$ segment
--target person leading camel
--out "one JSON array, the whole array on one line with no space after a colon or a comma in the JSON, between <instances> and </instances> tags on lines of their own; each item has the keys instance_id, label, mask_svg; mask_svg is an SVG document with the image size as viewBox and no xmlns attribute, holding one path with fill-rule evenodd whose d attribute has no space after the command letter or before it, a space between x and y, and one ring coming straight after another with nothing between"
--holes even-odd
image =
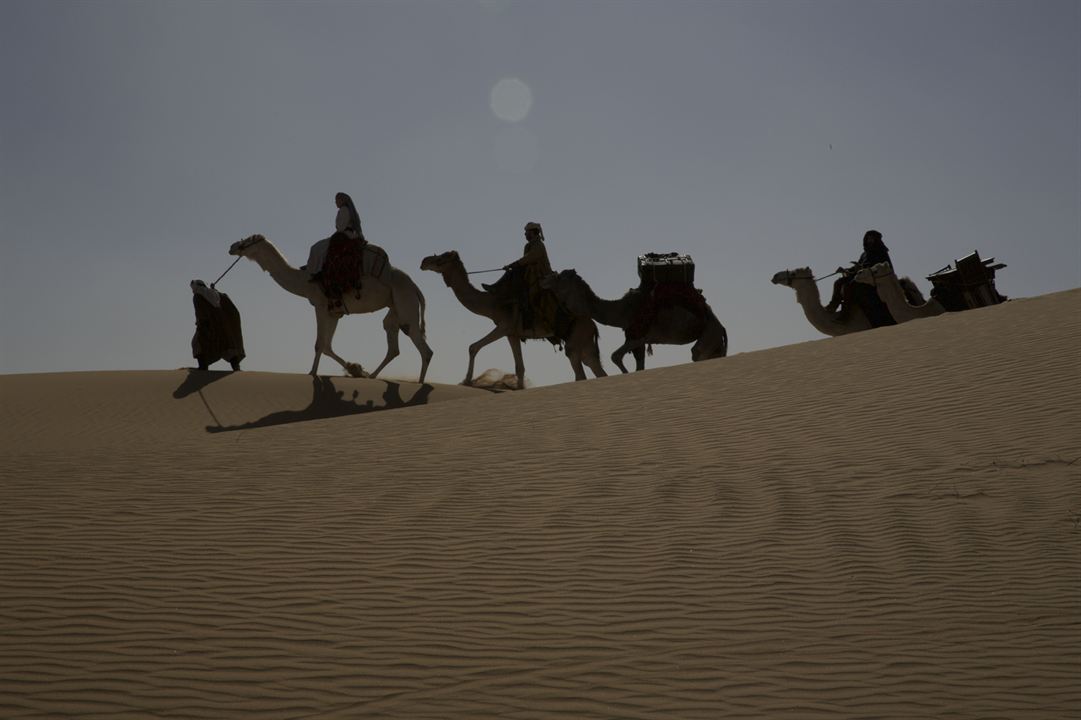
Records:
<instances>
[{"instance_id":1,"label":"person leading camel","mask_svg":"<svg viewBox=\"0 0 1081 720\"><path fill-rule=\"evenodd\" d=\"M521 308L521 319L523 327L538 330L543 330L554 336L558 303L551 291L541 287L541 280L553 271L547 253L542 229L539 223L529 221L524 228L526 243L521 257L503 267L505 273L496 283L481 285L485 290L516 304Z\"/></svg>"},{"instance_id":2,"label":"person leading camel","mask_svg":"<svg viewBox=\"0 0 1081 720\"><path fill-rule=\"evenodd\" d=\"M860 303L874 327L896 324L886 307L873 292L868 293L864 285L852 281L859 269L869 268L879 263L890 262L892 266L888 248L884 243L882 235L879 231L872 229L865 232L863 239L863 251L857 260L847 268L838 267L836 271L842 275L835 282L831 299L825 309L833 313L840 305L843 309L855 302Z\"/></svg>"},{"instance_id":3,"label":"person leading camel","mask_svg":"<svg viewBox=\"0 0 1081 720\"><path fill-rule=\"evenodd\" d=\"M196 320L196 330L191 342L193 356L198 362L199 370L207 370L211 364L219 360L228 361L234 371L240 371L240 362L245 358L245 354L240 315L238 310L227 294L216 290L213 285L209 286L202 280L191 280L190 287L193 293L193 301Z\"/></svg>"}]
</instances>

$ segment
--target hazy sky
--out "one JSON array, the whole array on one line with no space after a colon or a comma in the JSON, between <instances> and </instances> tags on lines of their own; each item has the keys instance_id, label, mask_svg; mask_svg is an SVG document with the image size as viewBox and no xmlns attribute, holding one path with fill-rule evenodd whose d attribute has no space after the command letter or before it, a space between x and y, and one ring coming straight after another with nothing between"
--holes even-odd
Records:
<instances>
[{"instance_id":1,"label":"hazy sky","mask_svg":"<svg viewBox=\"0 0 1081 720\"><path fill-rule=\"evenodd\" d=\"M495 268L519 256L524 222L542 222L555 268L575 267L602 297L616 297L636 283L635 258L640 252L677 250L694 256L700 288L729 332L732 354L818 338L788 290L769 283L776 270L809 265L821 274L856 258L865 229L881 229L899 272L917 279L974 250L1006 262L997 287L1015 298L1081 286L1081 3L1045 1L572 1L203 2L6 0L0 4L0 232L4 271L0 294L0 373L192 366L189 344L194 327L189 280L212 280L229 265L228 245L258 231L274 242L296 266L304 263L309 245L333 231L335 191L353 194L369 240L383 246L426 294L432 381L457 383L464 374L468 344L488 332L491 322L465 311L436 274L418 270L423 256L457 248L469 269ZM305 372L310 368L315 325L312 309L245 259L221 282L242 313L250 370ZM334 345L339 354L372 368L385 350L380 313L343 319ZM525 353L528 378L539 385L572 380L569 364L546 343L530 342ZM480 352L477 368L513 368L509 347L502 341ZM404 336L401 355L385 374L415 378L420 360ZM686 347L659 348L649 367L691 361ZM621 341L621 332L608 327L600 337L605 358ZM338 364L324 357L321 371L339 375Z\"/></svg>"}]
</instances>

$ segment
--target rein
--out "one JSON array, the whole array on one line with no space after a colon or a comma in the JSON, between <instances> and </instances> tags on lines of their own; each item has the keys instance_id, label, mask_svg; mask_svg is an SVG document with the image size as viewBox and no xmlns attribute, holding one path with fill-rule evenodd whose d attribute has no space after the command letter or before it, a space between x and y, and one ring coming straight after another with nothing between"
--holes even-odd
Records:
<instances>
[{"instance_id":1,"label":"rein","mask_svg":"<svg viewBox=\"0 0 1081 720\"><path fill-rule=\"evenodd\" d=\"M239 255L228 268L209 286L211 289L215 289L216 284L232 269L241 258Z\"/></svg>"},{"instance_id":2,"label":"rein","mask_svg":"<svg viewBox=\"0 0 1081 720\"><path fill-rule=\"evenodd\" d=\"M243 255L238 255L236 259L233 262L209 287L212 289L216 289L215 287L218 282L238 263L242 256ZM264 238L260 238L252 242L247 246L253 245Z\"/></svg>"},{"instance_id":3,"label":"rein","mask_svg":"<svg viewBox=\"0 0 1081 720\"><path fill-rule=\"evenodd\" d=\"M487 273L502 271L504 268L497 268L495 269L475 271L470 271L466 273L467 275Z\"/></svg>"}]
</instances>

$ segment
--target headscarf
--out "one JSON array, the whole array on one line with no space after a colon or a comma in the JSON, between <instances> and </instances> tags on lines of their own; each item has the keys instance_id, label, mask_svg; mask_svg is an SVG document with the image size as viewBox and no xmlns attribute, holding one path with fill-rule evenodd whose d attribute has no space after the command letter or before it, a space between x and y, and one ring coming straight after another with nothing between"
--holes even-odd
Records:
<instances>
[{"instance_id":1,"label":"headscarf","mask_svg":"<svg viewBox=\"0 0 1081 720\"><path fill-rule=\"evenodd\" d=\"M220 307L221 299L221 294L215 289L209 288L203 280L197 279L190 282L190 286L194 294L202 297L209 302L212 306L216 308Z\"/></svg>"},{"instance_id":2,"label":"headscarf","mask_svg":"<svg viewBox=\"0 0 1081 720\"><path fill-rule=\"evenodd\" d=\"M348 211L350 219L350 227L363 239L363 233L359 216L352 198L348 194L343 192L336 193L336 198L341 198Z\"/></svg>"},{"instance_id":3,"label":"headscarf","mask_svg":"<svg viewBox=\"0 0 1081 720\"><path fill-rule=\"evenodd\" d=\"M858 263L862 267L868 267L883 262L891 262L888 247L884 244L881 233L876 230L868 230L865 234L863 240L864 246L864 250Z\"/></svg>"},{"instance_id":4,"label":"headscarf","mask_svg":"<svg viewBox=\"0 0 1081 720\"><path fill-rule=\"evenodd\" d=\"M524 228L527 233L532 230L536 231L540 239L544 241L543 231L540 224L535 222L527 222Z\"/></svg>"}]
</instances>

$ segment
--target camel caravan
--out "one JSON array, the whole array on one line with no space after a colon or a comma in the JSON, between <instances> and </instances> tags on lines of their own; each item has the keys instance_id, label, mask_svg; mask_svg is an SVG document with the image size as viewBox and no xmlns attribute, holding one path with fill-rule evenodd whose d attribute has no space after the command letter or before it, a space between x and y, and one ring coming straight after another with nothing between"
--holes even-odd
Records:
<instances>
[{"instance_id":1,"label":"camel caravan","mask_svg":"<svg viewBox=\"0 0 1081 720\"><path fill-rule=\"evenodd\" d=\"M473 285L457 250L424 258L419 269L437 273L466 310L491 319L494 328L470 345L464 385L473 385L476 355L486 345L506 337L515 362L515 387L526 387L522 341L545 340L564 351L577 381L587 379L586 368L596 377L606 376L600 355L598 322L623 329L625 341L612 355L613 362L625 373L624 356L632 352L638 371L644 368L646 354L656 344L691 345L692 361L724 357L728 347L727 332L694 284L694 262L687 255L648 253L638 258L639 285L617 300L600 300L572 268L556 274L550 266L541 225L532 221L524 226L526 244L520 257L502 268L503 276L492 284ZM306 266L292 267L278 248L263 235L253 235L232 244L228 254L253 260L285 290L308 300L316 312L315 356L309 373L316 376L322 355L330 356L351 376L375 378L399 353L399 332L409 337L422 358L419 380L423 384L433 353L425 338L425 296L406 272L392 265L383 249L366 241L353 201L346 193L337 193L336 233L312 245ZM371 374L335 353L331 344L340 319L346 315L384 310L387 351L382 361Z\"/></svg>"},{"instance_id":2,"label":"camel caravan","mask_svg":"<svg viewBox=\"0 0 1081 720\"><path fill-rule=\"evenodd\" d=\"M896 276L886 247L878 230L869 230L863 237L864 250L859 259L847 267L838 267L835 273L816 279L810 269L805 267L776 273L771 282L793 289L807 319L816 330L828 336L836 336L905 322L914 319L998 304L1008 299L995 289L995 272L1007 266L992 259L981 259L977 251L927 276L932 285L931 298L926 298L910 278ZM823 307L817 282L837 274L832 299Z\"/></svg>"},{"instance_id":3,"label":"camel caravan","mask_svg":"<svg viewBox=\"0 0 1081 720\"><path fill-rule=\"evenodd\" d=\"M522 341L545 340L564 351L576 380L606 375L600 355L598 324L622 329L624 341L610 356L621 372L628 373L624 358L630 352L640 372L654 344L691 345L691 358L694 362L728 356L728 334L694 281L695 262L688 255L677 253L646 253L637 257L638 284L619 298L601 299L575 269L552 271L541 226L532 221L524 226L525 243L521 256L501 268L503 274L496 282L474 286L469 275L497 270L467 271L458 251L452 250L423 258L419 269L437 273L466 310L490 319L494 328L469 346L464 385L473 385L477 352L491 343L506 337L515 363L513 388L526 387ZM425 296L407 273L391 264L385 250L366 241L352 199L345 193L336 194L335 234L312 245L306 265L293 268L274 244L260 234L232 244L229 254L254 261L284 289L309 301L316 315L315 356L309 373L316 376L322 355L330 356L351 376L375 378L399 353L399 332L409 337L421 357L419 382L424 383L433 352L425 337ZM1007 299L994 288L994 273L1006 266L974 253L927 276L934 288L926 299L910 278L896 276L881 234L872 229L864 235L862 255L848 267L838 267L831 300L823 306L816 279L809 267L778 272L772 283L791 287L809 322L824 335L835 336L934 315L1000 303ZM347 315L385 310L386 355L371 374L333 352L332 343L339 320ZM220 356L238 366L243 349L205 350L213 343L192 341L201 350L200 369Z\"/></svg>"}]
</instances>

